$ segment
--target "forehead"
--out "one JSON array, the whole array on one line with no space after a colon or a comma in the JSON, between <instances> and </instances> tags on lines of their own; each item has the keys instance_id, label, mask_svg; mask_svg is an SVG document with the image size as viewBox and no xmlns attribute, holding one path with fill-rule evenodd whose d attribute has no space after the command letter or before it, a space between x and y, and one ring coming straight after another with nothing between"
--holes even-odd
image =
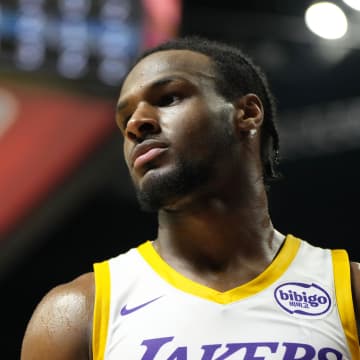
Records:
<instances>
[{"instance_id":1,"label":"forehead","mask_svg":"<svg viewBox=\"0 0 360 360\"><path fill-rule=\"evenodd\" d=\"M166 50L153 53L144 58L130 71L125 80L121 89L121 94L127 93L138 88L142 88L151 83L164 77L175 75L183 77L191 81L200 81L204 78L214 79L214 70L210 58L203 54L188 50Z\"/></svg>"}]
</instances>

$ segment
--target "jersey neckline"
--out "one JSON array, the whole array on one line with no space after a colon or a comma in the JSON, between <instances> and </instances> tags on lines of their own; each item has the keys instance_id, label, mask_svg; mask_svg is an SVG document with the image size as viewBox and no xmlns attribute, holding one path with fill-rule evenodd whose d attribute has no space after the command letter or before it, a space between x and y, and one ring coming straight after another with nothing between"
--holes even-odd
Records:
<instances>
[{"instance_id":1,"label":"jersey neckline","mask_svg":"<svg viewBox=\"0 0 360 360\"><path fill-rule=\"evenodd\" d=\"M277 280L287 269L297 254L300 244L300 239L288 234L285 239L282 247L272 263L260 274L250 281L232 289L222 292L211 288L190 279L178 272L162 259L153 246L151 241L147 241L137 247L138 251L142 257L159 276L176 288L190 294L221 304L228 304L240 300L257 293L265 289Z\"/></svg>"}]
</instances>

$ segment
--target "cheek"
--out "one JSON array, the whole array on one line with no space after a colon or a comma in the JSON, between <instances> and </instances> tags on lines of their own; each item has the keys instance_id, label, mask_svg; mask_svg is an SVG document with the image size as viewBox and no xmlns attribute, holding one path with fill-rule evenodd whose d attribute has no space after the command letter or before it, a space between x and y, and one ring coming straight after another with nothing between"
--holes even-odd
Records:
<instances>
[{"instance_id":1,"label":"cheek","mask_svg":"<svg viewBox=\"0 0 360 360\"><path fill-rule=\"evenodd\" d=\"M197 142L201 139L203 139L211 128L214 120L215 114L212 114L208 107L206 107L201 101L188 101L185 105L175 108L167 110L165 116L166 120L163 125L163 130L169 134L174 139L176 139L185 145L189 146L193 142Z\"/></svg>"},{"instance_id":2,"label":"cheek","mask_svg":"<svg viewBox=\"0 0 360 360\"><path fill-rule=\"evenodd\" d=\"M129 146L127 141L125 140L127 139L123 139L123 156L126 164L129 169L129 160L130 146Z\"/></svg>"}]
</instances>

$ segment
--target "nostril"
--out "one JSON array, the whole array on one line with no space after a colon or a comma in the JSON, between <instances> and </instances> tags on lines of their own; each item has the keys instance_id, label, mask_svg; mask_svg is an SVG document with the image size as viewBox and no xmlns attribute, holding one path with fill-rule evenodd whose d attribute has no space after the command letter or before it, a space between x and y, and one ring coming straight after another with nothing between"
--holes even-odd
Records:
<instances>
[{"instance_id":1,"label":"nostril","mask_svg":"<svg viewBox=\"0 0 360 360\"><path fill-rule=\"evenodd\" d=\"M137 136L137 135L133 133L128 131L127 134L127 136L130 140L135 141L136 141L138 137Z\"/></svg>"},{"instance_id":2,"label":"nostril","mask_svg":"<svg viewBox=\"0 0 360 360\"><path fill-rule=\"evenodd\" d=\"M138 142L143 140L146 136L147 134L151 134L155 132L156 128L153 123L145 122L136 127L128 128L126 132L127 136L130 140Z\"/></svg>"},{"instance_id":3,"label":"nostril","mask_svg":"<svg viewBox=\"0 0 360 360\"><path fill-rule=\"evenodd\" d=\"M142 124L141 124L139 128L139 132L141 133L145 133L152 132L154 131L154 127L153 124L146 122Z\"/></svg>"}]
</instances>

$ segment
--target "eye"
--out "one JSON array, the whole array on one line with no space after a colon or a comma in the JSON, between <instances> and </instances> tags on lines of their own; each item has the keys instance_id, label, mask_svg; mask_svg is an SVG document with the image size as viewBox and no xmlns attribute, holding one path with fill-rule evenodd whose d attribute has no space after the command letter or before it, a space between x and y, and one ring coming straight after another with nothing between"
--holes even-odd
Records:
<instances>
[{"instance_id":1,"label":"eye","mask_svg":"<svg viewBox=\"0 0 360 360\"><path fill-rule=\"evenodd\" d=\"M157 100L157 105L161 107L169 106L177 104L181 99L181 97L180 95L175 93L170 93L172 94L166 94L160 97L158 101Z\"/></svg>"}]
</instances>

